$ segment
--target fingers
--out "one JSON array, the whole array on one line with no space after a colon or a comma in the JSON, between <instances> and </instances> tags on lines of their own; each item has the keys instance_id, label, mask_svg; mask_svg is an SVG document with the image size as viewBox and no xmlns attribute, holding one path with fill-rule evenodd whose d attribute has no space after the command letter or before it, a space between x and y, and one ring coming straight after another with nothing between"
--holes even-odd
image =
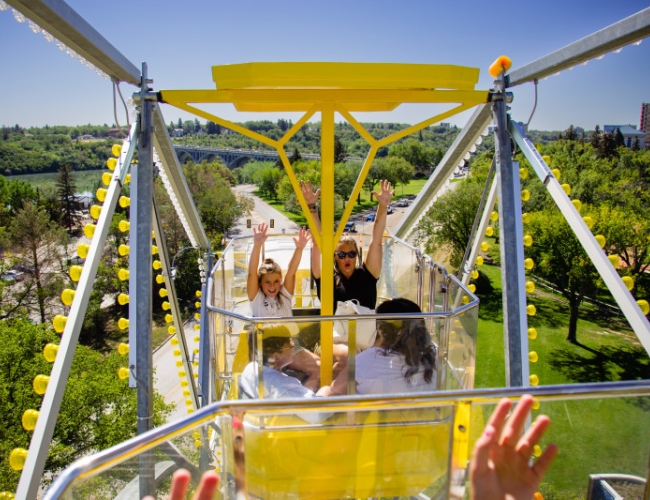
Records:
<instances>
[{"instance_id":1,"label":"fingers","mask_svg":"<svg viewBox=\"0 0 650 500\"><path fill-rule=\"evenodd\" d=\"M185 469L178 469L174 474L172 480L170 496L170 500L185 500L186 494L191 478L190 472Z\"/></svg>"},{"instance_id":2,"label":"fingers","mask_svg":"<svg viewBox=\"0 0 650 500\"><path fill-rule=\"evenodd\" d=\"M203 474L198 490L194 496L194 500L212 500L214 497L220 481L218 476L216 472L212 471L208 471Z\"/></svg>"},{"instance_id":3,"label":"fingers","mask_svg":"<svg viewBox=\"0 0 650 500\"><path fill-rule=\"evenodd\" d=\"M516 446L522 436L525 424L533 404L533 398L529 395L523 395L520 399L507 422L502 434L500 442L502 444L514 447Z\"/></svg>"},{"instance_id":4,"label":"fingers","mask_svg":"<svg viewBox=\"0 0 650 500\"><path fill-rule=\"evenodd\" d=\"M537 459L532 467L532 469L536 476L541 479L546 473L550 467L558 453L558 447L554 444L549 444L541 456Z\"/></svg>"},{"instance_id":5,"label":"fingers","mask_svg":"<svg viewBox=\"0 0 650 500\"><path fill-rule=\"evenodd\" d=\"M543 436L550 425L550 419L544 415L540 415L527 431L525 435L521 437L516 447L516 451L521 454L523 458L528 458L532 452L534 446L540 442Z\"/></svg>"},{"instance_id":6,"label":"fingers","mask_svg":"<svg viewBox=\"0 0 650 500\"><path fill-rule=\"evenodd\" d=\"M476 441L472 455L471 464L471 477L479 477L489 470L489 461L492 448L497 444L499 435L496 430L492 425L488 424L485 428L483 433L480 438Z\"/></svg>"},{"instance_id":7,"label":"fingers","mask_svg":"<svg viewBox=\"0 0 650 500\"><path fill-rule=\"evenodd\" d=\"M504 398L500 401L495 409L492 414L488 422L487 426L492 426L495 430L497 436L500 436L506 420L509 410L510 412L511 404L510 400Z\"/></svg>"}]
</instances>

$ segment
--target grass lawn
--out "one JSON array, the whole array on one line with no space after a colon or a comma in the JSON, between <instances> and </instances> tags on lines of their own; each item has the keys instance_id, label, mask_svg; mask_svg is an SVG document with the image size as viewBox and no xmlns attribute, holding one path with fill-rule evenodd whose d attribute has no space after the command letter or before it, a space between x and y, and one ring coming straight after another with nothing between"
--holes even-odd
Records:
<instances>
[{"instance_id":1,"label":"grass lawn","mask_svg":"<svg viewBox=\"0 0 650 500\"><path fill-rule=\"evenodd\" d=\"M608 399L544 403L536 414L541 412L551 417L552 425L546 442L556 442L560 448L560 453L547 477L541 490L546 500L585 498L589 473L625 473L645 477L650 446L650 401L646 398ZM578 345L566 342L569 313L567 306L546 294L535 292L528 301L536 306L537 314L529 319L529 327L536 327L538 338L529 340L529 351L536 351L540 361L530 364L530 373L538 375L541 385L621 380L650 379L650 360L631 330L621 325L617 319L598 317L590 307L581 315L578 324ZM481 297L478 328L476 380L476 387L502 387L505 382L503 324L501 297L501 277L499 267L484 265L479 269L489 277L494 287L494 293Z\"/></svg>"}]
</instances>

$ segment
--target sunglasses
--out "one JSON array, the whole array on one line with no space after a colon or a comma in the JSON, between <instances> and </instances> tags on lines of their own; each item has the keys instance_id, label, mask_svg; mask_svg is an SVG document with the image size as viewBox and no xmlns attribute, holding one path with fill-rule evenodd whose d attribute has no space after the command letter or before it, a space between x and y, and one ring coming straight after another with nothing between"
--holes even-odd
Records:
<instances>
[{"instance_id":1,"label":"sunglasses","mask_svg":"<svg viewBox=\"0 0 650 500\"><path fill-rule=\"evenodd\" d=\"M357 252L355 251L350 251L348 252L336 252L335 255L340 259L344 259L347 255L347 257L352 259L357 257Z\"/></svg>"}]
</instances>

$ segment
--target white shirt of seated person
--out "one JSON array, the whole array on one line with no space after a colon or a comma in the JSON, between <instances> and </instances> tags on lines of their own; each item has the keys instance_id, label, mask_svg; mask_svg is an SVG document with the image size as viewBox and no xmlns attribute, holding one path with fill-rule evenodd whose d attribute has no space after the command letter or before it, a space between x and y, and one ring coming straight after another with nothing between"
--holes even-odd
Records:
<instances>
[{"instance_id":1,"label":"white shirt of seated person","mask_svg":"<svg viewBox=\"0 0 650 500\"><path fill-rule=\"evenodd\" d=\"M386 349L379 347L371 347L356 356L356 381L358 394L389 394L432 391L436 389L436 377L437 373L434 369L431 383L427 383L424 379L424 367L420 367L419 371L413 375L409 382L404 375L407 367L405 356L397 352L386 353Z\"/></svg>"}]
</instances>

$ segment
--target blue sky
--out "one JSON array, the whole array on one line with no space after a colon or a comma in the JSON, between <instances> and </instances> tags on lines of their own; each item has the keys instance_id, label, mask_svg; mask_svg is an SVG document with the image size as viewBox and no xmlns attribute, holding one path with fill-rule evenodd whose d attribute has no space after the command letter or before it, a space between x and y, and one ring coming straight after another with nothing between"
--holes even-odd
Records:
<instances>
[{"instance_id":1,"label":"blue sky","mask_svg":"<svg viewBox=\"0 0 650 500\"><path fill-rule=\"evenodd\" d=\"M473 0L458 1L312 0L227 0L160 0L145 2L141 0L67 0L70 5L138 67L146 60L155 89L212 88L211 65L256 61L345 61L456 64L481 68L481 77L477 88L489 89L492 82L486 69L501 53L511 57L516 68L650 6L650 1L573 0L513 1L502 4ZM111 85L30 30L27 24L16 23L10 10L0 12L0 125L38 126L114 123ZM540 82L538 106L530 127L542 130L564 130L571 124L591 130L597 124L638 124L641 102L650 102L650 38L637 46L627 46L621 51ZM392 112L356 115L363 121L388 121L414 123L434 114L431 108L409 105ZM511 115L518 121L527 121L533 107L533 86L529 84L515 88ZM229 106L220 106L219 115L235 121L266 118L276 120L280 115L238 114ZM182 112L164 105L163 113L167 122L191 117ZM447 121L463 126L468 113ZM123 94L131 95L135 88L122 83ZM124 124L124 110L119 111L118 118Z\"/></svg>"}]
</instances>

